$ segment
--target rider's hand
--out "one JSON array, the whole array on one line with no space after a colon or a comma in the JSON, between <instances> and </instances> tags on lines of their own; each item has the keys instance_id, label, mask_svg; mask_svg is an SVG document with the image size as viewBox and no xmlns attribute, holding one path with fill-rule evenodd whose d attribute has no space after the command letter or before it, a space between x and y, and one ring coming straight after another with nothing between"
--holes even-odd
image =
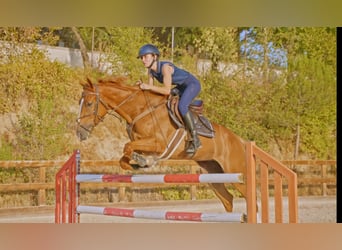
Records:
<instances>
[{"instance_id":1,"label":"rider's hand","mask_svg":"<svg viewBox=\"0 0 342 250\"><path fill-rule=\"evenodd\" d=\"M150 89L150 85L148 84L142 83L139 85L142 90L149 90Z\"/></svg>"}]
</instances>

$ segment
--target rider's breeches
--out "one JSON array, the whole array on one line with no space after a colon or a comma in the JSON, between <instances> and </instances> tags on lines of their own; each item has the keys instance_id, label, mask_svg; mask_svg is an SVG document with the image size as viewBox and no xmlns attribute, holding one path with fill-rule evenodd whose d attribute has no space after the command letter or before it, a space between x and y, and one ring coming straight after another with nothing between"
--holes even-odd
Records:
<instances>
[{"instance_id":1,"label":"rider's breeches","mask_svg":"<svg viewBox=\"0 0 342 250\"><path fill-rule=\"evenodd\" d=\"M189 106L193 100L198 95L201 90L201 86L199 81L195 78L195 77L191 76L186 80L186 82L180 86L177 86L178 89L180 89L181 95L179 102L179 111L184 118L185 114L189 111Z\"/></svg>"}]
</instances>

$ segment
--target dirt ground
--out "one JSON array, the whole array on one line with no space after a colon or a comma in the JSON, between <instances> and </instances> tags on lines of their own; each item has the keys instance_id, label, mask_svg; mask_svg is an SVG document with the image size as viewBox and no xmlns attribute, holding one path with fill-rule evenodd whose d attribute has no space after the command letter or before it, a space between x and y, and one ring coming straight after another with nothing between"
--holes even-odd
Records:
<instances>
[{"instance_id":1,"label":"dirt ground","mask_svg":"<svg viewBox=\"0 0 342 250\"><path fill-rule=\"evenodd\" d=\"M336 223L336 196L327 196L325 197L298 197L298 213L299 223ZM120 204L116 207L123 207L123 205L127 208L148 210L167 211L193 212L212 213L223 213L225 212L221 203L217 200L207 200L203 201L175 201L146 206L144 207L138 204ZM29 211L23 212L23 210L3 211L0 210L0 223L54 223L54 211L53 207L45 209L41 209L38 211ZM185 223L178 221L152 220L144 219L120 217L98 215L92 214L81 214L80 219L81 223ZM240 213L246 213L246 207L244 199L236 199L234 202L234 208L233 212ZM287 199L284 199L283 204L284 205L283 218L284 222L288 222L287 203ZM273 202L271 199L270 204L270 223L274 222L274 211ZM187 223L197 223L195 222L184 222Z\"/></svg>"}]
</instances>

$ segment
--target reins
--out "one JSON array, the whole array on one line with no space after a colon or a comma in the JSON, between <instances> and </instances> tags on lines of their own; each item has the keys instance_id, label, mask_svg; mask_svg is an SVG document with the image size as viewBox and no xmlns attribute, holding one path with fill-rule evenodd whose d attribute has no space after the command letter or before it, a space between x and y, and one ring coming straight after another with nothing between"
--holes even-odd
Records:
<instances>
[{"instance_id":1,"label":"reins","mask_svg":"<svg viewBox=\"0 0 342 250\"><path fill-rule=\"evenodd\" d=\"M146 115L150 113L152 114L152 118L155 120L155 124L161 125L160 124L160 123L156 117L155 116L153 111L157 109L160 106L167 103L167 100L165 100L165 101L153 106L150 102L150 100L149 96L146 95L146 91L142 90L144 95L145 100L148 106L148 109L144 111L144 112L137 116L141 116L139 119ZM163 133L162 134L163 138L166 143L167 141L167 139ZM162 130L159 125L159 130L162 131ZM133 126L132 127L133 129Z\"/></svg>"}]
</instances>

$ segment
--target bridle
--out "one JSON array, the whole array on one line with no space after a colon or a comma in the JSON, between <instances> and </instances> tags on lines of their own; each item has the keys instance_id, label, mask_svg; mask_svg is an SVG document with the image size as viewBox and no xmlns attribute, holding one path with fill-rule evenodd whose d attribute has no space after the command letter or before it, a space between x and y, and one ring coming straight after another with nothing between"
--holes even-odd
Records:
<instances>
[{"instance_id":1,"label":"bridle","mask_svg":"<svg viewBox=\"0 0 342 250\"><path fill-rule=\"evenodd\" d=\"M88 132L92 132L90 131L92 130L87 128L81 124L81 120L84 118L94 115L94 125L98 124L97 123L96 121L103 121L103 117L99 116L98 114L99 104L101 104L108 108L108 106L100 97L97 84L96 86L95 84L95 92L91 91L85 90L82 92L82 96L80 100L80 105L78 118L76 120L77 123L80 127ZM96 98L95 107L92 113L81 116L82 110L84 104L84 100L87 95L95 95Z\"/></svg>"},{"instance_id":2,"label":"bridle","mask_svg":"<svg viewBox=\"0 0 342 250\"><path fill-rule=\"evenodd\" d=\"M125 119L127 123L126 128L129 138L134 139L132 131L135 124L141 119L147 115L154 112L157 109L163 105L166 104L167 100L165 100L157 104L153 105L149 102L148 98L146 95L146 91L141 89L140 88L132 93L127 97L123 101L117 105L113 106L109 105L101 98L97 84L93 84L95 87L95 92L90 90L84 90L80 102L80 106L78 118L77 117L76 121L79 127L90 133L94 126L99 122L103 121L106 114L112 115L120 120L121 118ZM120 108L140 92L143 91L145 99L149 107L135 117L131 117L125 112ZM94 111L89 114L81 116L82 110L84 104L84 100L87 95L95 95L96 99ZM81 123L81 119L94 115L94 125L90 128L85 127ZM100 104L104 106L107 112L102 116L98 115L98 112ZM116 115L117 112L120 116ZM114 112L108 112L112 110Z\"/></svg>"},{"instance_id":3,"label":"bridle","mask_svg":"<svg viewBox=\"0 0 342 250\"><path fill-rule=\"evenodd\" d=\"M84 90L80 101L80 106L78 118L76 120L79 126L88 132L91 132L91 130L81 125L81 119L91 116L94 116L94 125L95 125L99 122L103 121L105 115L102 116L98 115L99 105L103 105L107 111L107 113L105 114L109 114L112 115L117 118L119 119L121 118L114 114L116 113L108 112L108 111L112 111L115 112L120 110L121 115L125 118L128 124L128 127L132 128L136 122L138 120L144 116L151 112L155 109L155 107L151 107L146 111L142 113L133 119L128 115L123 112L120 108L122 106L130 100L141 91L143 90L139 89L131 94L120 103L119 104L115 106L111 106L106 103L100 96L100 95L97 84L94 84L95 88L95 92L87 90ZM82 110L84 103L84 98L88 95L95 95L96 98L95 107L92 113L81 116Z\"/></svg>"}]
</instances>

